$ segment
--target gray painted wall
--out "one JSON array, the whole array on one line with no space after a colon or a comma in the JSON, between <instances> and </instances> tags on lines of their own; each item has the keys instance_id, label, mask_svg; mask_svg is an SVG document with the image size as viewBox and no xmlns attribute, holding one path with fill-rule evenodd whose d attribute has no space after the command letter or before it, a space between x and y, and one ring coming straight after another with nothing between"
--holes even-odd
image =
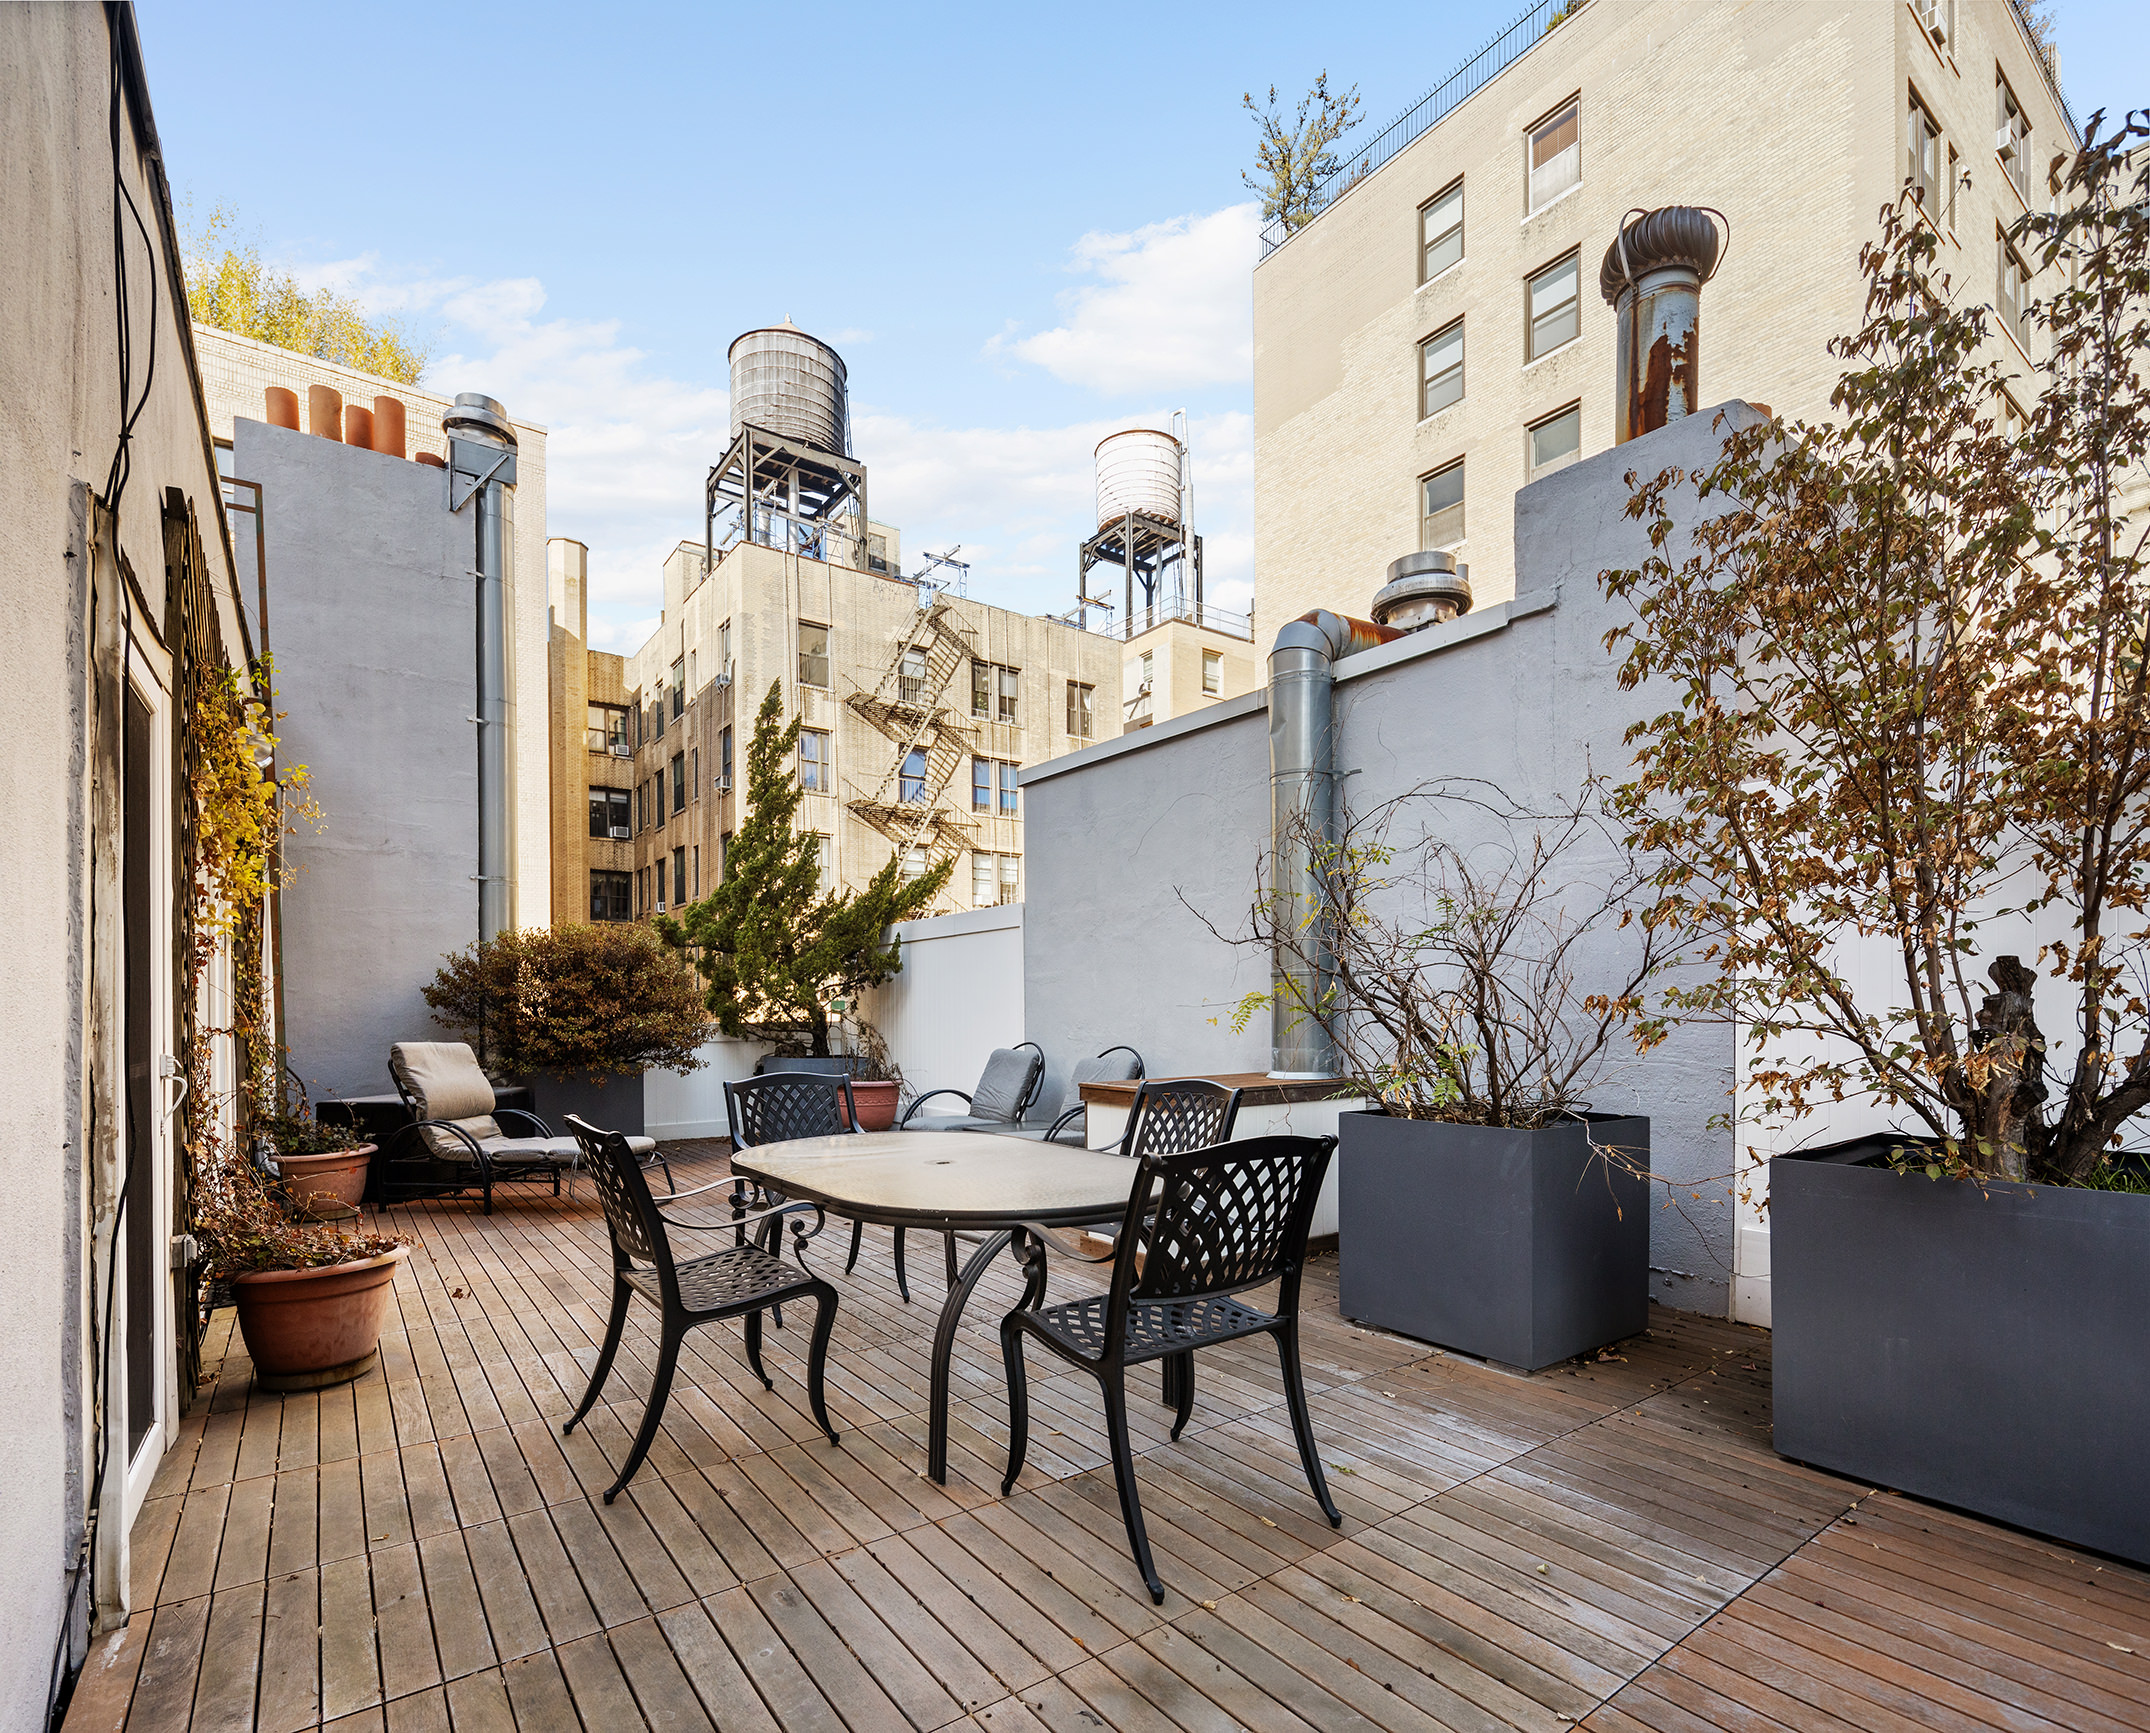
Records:
<instances>
[{"instance_id":1,"label":"gray painted wall","mask_svg":"<svg viewBox=\"0 0 2150 1733\"><path fill-rule=\"evenodd\" d=\"M445 471L243 419L235 424L236 472L261 483L282 765L305 764L325 828L286 839L286 857L297 875L283 895L285 1007L291 1066L316 1099L388 1091L387 1048L395 1040L440 1038L420 995L446 955L477 939L477 799L471 506L450 517Z\"/></svg>"},{"instance_id":2,"label":"gray painted wall","mask_svg":"<svg viewBox=\"0 0 2150 1733\"><path fill-rule=\"evenodd\" d=\"M1269 826L1266 694L1260 694L1027 771L1026 1033L1048 1052L1050 1096L1073 1058L1119 1040L1142 1050L1153 1074L1268 1069L1268 1012L1235 1037L1230 1009L1245 992L1268 988L1267 960L1214 938L1193 910L1229 933L1243 931ZM1630 721L1672 702L1666 691L1621 692L1602 637L1629 610L1602 597L1596 573L1642 559L1647 538L1624 514L1627 470L1706 465L1720 445L1708 413L1575 466L1526 488L1516 499L1517 599L1337 664L1338 766L1349 802L1362 809L1439 776L1484 778L1535 811L1575 796L1591 769L1617 773L1629 760L1621 738ZM1724 1313L1731 1278L1730 1136L1708 1122L1727 1108L1733 1049L1725 1031L1689 1029L1641 1059L1622 1049L1596 1105L1650 1115L1655 1170L1683 1183L1668 1189L1679 1205L1652 1215L1653 1295L1675 1306ZM1441 807L1447 837L1464 847L1491 840L1491 827ZM1609 973L1633 941L1608 932L1593 947ZM1366 573L1361 590L1369 599L1382 574Z\"/></svg>"}]
</instances>

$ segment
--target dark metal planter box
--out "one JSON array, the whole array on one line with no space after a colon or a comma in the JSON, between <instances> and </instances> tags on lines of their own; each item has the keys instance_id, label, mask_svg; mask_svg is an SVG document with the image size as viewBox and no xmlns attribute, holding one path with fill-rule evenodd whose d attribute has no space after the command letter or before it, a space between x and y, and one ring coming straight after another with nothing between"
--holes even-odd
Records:
<instances>
[{"instance_id":1,"label":"dark metal planter box","mask_svg":"<svg viewBox=\"0 0 2150 1733\"><path fill-rule=\"evenodd\" d=\"M2150 1437L2150 1196L1999 1182L1938 1182L1869 1164L1906 1140L1878 1136L1771 1162L1771 1241L1775 1449L1795 1459L2141 1563L2150 1563L2150 1482L2142 1471L2143 1440Z\"/></svg>"},{"instance_id":2,"label":"dark metal planter box","mask_svg":"<svg viewBox=\"0 0 2150 1733\"><path fill-rule=\"evenodd\" d=\"M543 1074L528 1079L533 1101L532 1111L546 1121L556 1135L566 1135L565 1116L572 1112L598 1128L635 1136L645 1134L644 1078L641 1074L609 1076L601 1086L580 1072L567 1075Z\"/></svg>"},{"instance_id":3,"label":"dark metal planter box","mask_svg":"<svg viewBox=\"0 0 2150 1733\"><path fill-rule=\"evenodd\" d=\"M1339 1188L1340 1305L1347 1317L1508 1365L1535 1370L1641 1332L1647 1326L1649 1227L1647 1181L1592 1151L1592 1139L1629 1153L1635 1169L1648 1168L1649 1119L1602 1117L1531 1132L1348 1113L1340 1115Z\"/></svg>"}]
</instances>

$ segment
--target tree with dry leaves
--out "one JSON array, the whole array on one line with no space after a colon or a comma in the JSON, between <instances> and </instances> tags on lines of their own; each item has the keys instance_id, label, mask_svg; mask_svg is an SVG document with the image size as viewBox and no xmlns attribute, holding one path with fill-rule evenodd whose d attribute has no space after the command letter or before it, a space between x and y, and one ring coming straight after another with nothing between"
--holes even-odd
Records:
<instances>
[{"instance_id":1,"label":"tree with dry leaves","mask_svg":"<svg viewBox=\"0 0 2150 1733\"><path fill-rule=\"evenodd\" d=\"M1748 1050L1747 1080L1763 1118L1790 1120L1825 1102L1861 1098L1933 1140L1940 1167L1994 1177L2089 1180L2150 1093L2150 609L2143 521L2122 518L2115 501L2150 453L2144 370L2150 343L2150 156L2142 114L2103 137L2101 114L2067 168L2061 210L2021 218L2013 235L2052 287L2032 312L2047 357L2032 370L1989 336L1990 313L1940 274L1938 238L1908 202L1884 213L1882 237L1861 252L1868 293L1861 329L1831 345L1845 366L1827 423L1775 422L1731 432L1711 470L1631 478L1630 514L1650 525L1652 556L1601 581L1636 605L1635 621L1608 634L1627 687L1669 681L1678 705L1633 726L1634 769L1617 796L1632 846L1653 859L1654 900L1644 919L1717 968L1663 995L1666 1014L1731 1024ZM1673 496L1688 488L1714 508L1675 557ZM2072 1006L2066 1040L2037 1023L2040 982ZM1996 955L1993 930L2048 937Z\"/></svg>"},{"instance_id":2,"label":"tree with dry leaves","mask_svg":"<svg viewBox=\"0 0 2150 1733\"><path fill-rule=\"evenodd\" d=\"M1260 135L1257 160L1258 174L1243 173L1244 184L1262 196L1261 213L1265 222L1281 220L1288 234L1305 226L1324 207L1323 188L1339 167L1331 146L1360 122L1358 87L1332 95L1324 69L1289 121L1279 109L1277 88L1270 86L1265 106L1258 105L1250 92L1243 95L1243 106L1256 117Z\"/></svg>"}]
</instances>

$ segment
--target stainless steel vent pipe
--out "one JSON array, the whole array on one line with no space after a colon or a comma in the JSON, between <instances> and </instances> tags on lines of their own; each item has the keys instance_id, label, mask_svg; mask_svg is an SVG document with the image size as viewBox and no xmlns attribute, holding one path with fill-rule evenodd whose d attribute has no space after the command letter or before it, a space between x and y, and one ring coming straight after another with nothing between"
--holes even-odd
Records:
<instances>
[{"instance_id":1,"label":"stainless steel vent pipe","mask_svg":"<svg viewBox=\"0 0 2150 1733\"><path fill-rule=\"evenodd\" d=\"M1276 943L1272 965L1272 1078L1324 1079L1338 1076L1336 1049L1326 1016L1333 975L1333 953L1326 920L1324 846L1334 847L1338 833L1333 704L1333 661L1399 637L1400 630L1315 609L1281 628L1270 655L1269 723L1272 793L1271 898L1278 928L1296 937Z\"/></svg>"},{"instance_id":2,"label":"stainless steel vent pipe","mask_svg":"<svg viewBox=\"0 0 2150 1733\"><path fill-rule=\"evenodd\" d=\"M1615 443L1622 443L1689 415L1701 407L1699 372L1699 294L1719 265L1731 226L1721 213L1704 207L1670 206L1647 212L1630 210L1601 262L1601 295L1615 309L1617 328Z\"/></svg>"},{"instance_id":3,"label":"stainless steel vent pipe","mask_svg":"<svg viewBox=\"0 0 2150 1733\"><path fill-rule=\"evenodd\" d=\"M476 584L476 707L478 775L478 903L480 940L495 937L512 925L513 892L510 811L512 725L508 593L513 577L513 489L516 478L516 437L502 404L480 393L462 393L442 422L450 437L449 478L451 512L460 513L474 498L474 569Z\"/></svg>"}]
</instances>

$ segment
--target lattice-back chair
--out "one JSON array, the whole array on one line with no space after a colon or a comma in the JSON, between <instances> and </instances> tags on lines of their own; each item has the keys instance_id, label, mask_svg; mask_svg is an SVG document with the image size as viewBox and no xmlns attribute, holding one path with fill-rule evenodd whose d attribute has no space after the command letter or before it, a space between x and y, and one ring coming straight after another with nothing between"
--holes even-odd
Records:
<instances>
[{"instance_id":1,"label":"lattice-back chair","mask_svg":"<svg viewBox=\"0 0 2150 1733\"><path fill-rule=\"evenodd\" d=\"M1134 1160L1153 1154L1171 1154L1230 1141L1244 1091L1205 1079L1144 1080L1138 1088L1118 1152Z\"/></svg>"},{"instance_id":2,"label":"lattice-back chair","mask_svg":"<svg viewBox=\"0 0 2150 1733\"><path fill-rule=\"evenodd\" d=\"M617 1478L603 1496L611 1504L641 1465L661 1423L683 1338L694 1327L743 1316L747 1359L767 1390L774 1388L761 1359L761 1313L789 1299L812 1297L818 1306L808 1359L807 1388L812 1414L833 1445L839 1440L824 1407L824 1368L838 1301L834 1288L803 1270L804 1243L822 1227L819 1207L795 1202L754 1210L742 1182L727 1179L654 1198L627 1138L570 1115L565 1120L579 1145L602 1202L614 1255L615 1282L606 1334L584 1398L562 1430L569 1434L595 1404L613 1366L633 1294L655 1305L660 1315L660 1346L645 1414ZM659 1206L673 1205L728 1184L733 1186L730 1219L712 1223L684 1222ZM673 1227L732 1234L737 1244L682 1261L674 1258L667 1230ZM789 1216L800 1267L795 1271L781 1256L782 1219Z\"/></svg>"},{"instance_id":3,"label":"lattice-back chair","mask_svg":"<svg viewBox=\"0 0 2150 1733\"><path fill-rule=\"evenodd\" d=\"M1305 1397L1297 1336L1300 1288L1313 1209L1336 1141L1333 1137L1271 1136L1141 1159L1114 1252L1094 1257L1044 1226L1028 1223L1016 1238L1029 1276L1023 1301L1000 1326L1010 1401L1010 1456L1002 1494L1012 1490L1027 1452L1028 1412L1023 1340L1026 1335L1099 1379L1120 1502L1131 1548L1154 1602L1164 1601L1140 1512L1127 1424L1125 1376L1127 1367L1266 1332L1276 1339L1291 1422L1310 1487L1332 1526L1342 1525L1318 1458ZM1084 1262L1114 1261L1106 1294L1046 1305L1047 1248ZM1193 1380L1184 1380L1170 1437L1176 1440L1192 1412ZM1264 1312L1236 1296L1276 1281L1275 1311Z\"/></svg>"}]
</instances>

